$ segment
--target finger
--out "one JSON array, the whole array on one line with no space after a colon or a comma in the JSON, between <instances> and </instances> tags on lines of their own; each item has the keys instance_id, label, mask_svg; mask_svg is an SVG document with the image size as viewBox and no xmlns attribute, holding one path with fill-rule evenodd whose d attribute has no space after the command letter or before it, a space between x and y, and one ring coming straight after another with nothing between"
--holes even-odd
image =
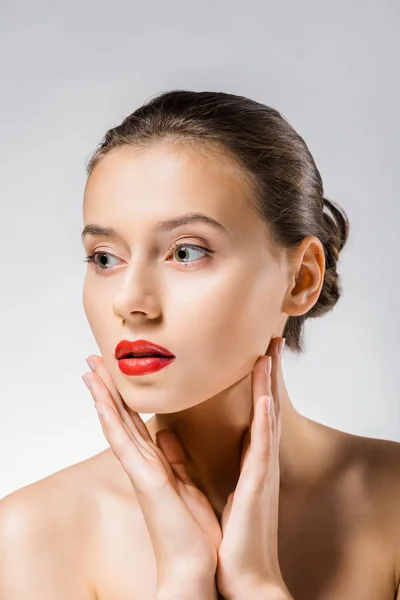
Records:
<instances>
[{"instance_id":1,"label":"finger","mask_svg":"<svg viewBox=\"0 0 400 600\"><path fill-rule=\"evenodd\" d=\"M272 362L270 375L267 374L264 391L257 401L256 409L258 419L254 418L254 443L252 449L253 470L258 465L266 465L273 455L278 460L280 429L280 419L281 405L279 398L278 377L281 366L281 355L279 352L279 348L282 338L278 337L274 339L270 349ZM270 411L268 414L266 404L268 400L270 396ZM258 469L258 475L262 480L262 474ZM268 472L264 468L264 473Z\"/></svg>"},{"instance_id":2,"label":"finger","mask_svg":"<svg viewBox=\"0 0 400 600\"><path fill-rule=\"evenodd\" d=\"M275 359L272 364L271 383L272 396L274 400L275 416L276 422L280 425L281 412L280 391L279 387L280 381L280 371L282 368L282 354L283 353L279 354L279 349L280 341L285 339L281 337L276 338L276 343L273 349L273 355Z\"/></svg>"},{"instance_id":3,"label":"finger","mask_svg":"<svg viewBox=\"0 0 400 600\"><path fill-rule=\"evenodd\" d=\"M99 417L104 434L113 452L128 475L136 492L149 503L155 496L155 492L171 483L169 473L172 471L165 468L163 463L160 459L158 447L152 447L146 443L142 445L127 431L118 414L112 406L102 401L98 401L97 404L101 410Z\"/></svg>"},{"instance_id":4,"label":"finger","mask_svg":"<svg viewBox=\"0 0 400 600\"><path fill-rule=\"evenodd\" d=\"M137 416L137 420L133 419L126 413L126 418L128 421L128 425L123 420L115 405L109 389L106 386L100 377L96 377L96 373L92 373L89 375L95 382L91 389L95 402L98 400L104 401L112 407L118 416L124 429L131 439L135 441L137 448L141 451L144 456L158 456L159 460L169 476L171 476L172 471L167 459L162 452L153 441L149 435L144 438L136 426L137 422L140 421L145 428L144 424L137 413L133 414Z\"/></svg>"},{"instance_id":5,"label":"finger","mask_svg":"<svg viewBox=\"0 0 400 600\"><path fill-rule=\"evenodd\" d=\"M89 373L85 374L86 381L88 381L89 390L91 394L94 401L95 405L102 404L106 404L116 413L118 417L121 421L121 425L124 429L126 434L131 438L135 437L130 430L121 419L121 418L115 406L112 398L109 391L105 386L101 379L93 373Z\"/></svg>"},{"instance_id":6,"label":"finger","mask_svg":"<svg viewBox=\"0 0 400 600\"><path fill-rule=\"evenodd\" d=\"M102 357L91 355L90 357L90 362L93 362L95 366L95 372L105 384L109 391L119 414L122 420L129 429L135 434L137 429L143 438L148 441L152 441L149 433L138 413L127 407L116 387L110 375L105 367ZM136 429L132 427L132 419L136 425ZM88 363L89 367L92 368L90 364Z\"/></svg>"},{"instance_id":7,"label":"finger","mask_svg":"<svg viewBox=\"0 0 400 600\"><path fill-rule=\"evenodd\" d=\"M224 533L225 528L230 516L232 509L234 494L232 491L229 495L221 517L221 524L222 532Z\"/></svg>"},{"instance_id":8,"label":"finger","mask_svg":"<svg viewBox=\"0 0 400 600\"><path fill-rule=\"evenodd\" d=\"M112 450L130 476L134 475L132 467L136 465L135 461L138 457L138 451L144 458L152 458L151 454L138 444L135 438L125 426L115 408L103 400L96 399L96 405L98 409L100 422L105 436Z\"/></svg>"},{"instance_id":9,"label":"finger","mask_svg":"<svg viewBox=\"0 0 400 600\"><path fill-rule=\"evenodd\" d=\"M95 364L95 372L92 368L88 361L89 368L98 375L108 389L118 412L122 420L128 429L135 435L138 430L145 441L152 442L152 439L145 424L138 413L126 405L118 391L113 381L104 364L102 357L91 355L89 360ZM136 428L132 428L132 425L131 421L133 421Z\"/></svg>"},{"instance_id":10,"label":"finger","mask_svg":"<svg viewBox=\"0 0 400 600\"><path fill-rule=\"evenodd\" d=\"M265 355L259 358L252 373L252 398L250 418L250 428L254 418L255 408L259 397L265 393L265 382L264 371L269 356L273 357L277 352L279 345L280 337L273 337L271 340ZM274 368L274 363L272 363L272 367Z\"/></svg>"},{"instance_id":11,"label":"finger","mask_svg":"<svg viewBox=\"0 0 400 600\"><path fill-rule=\"evenodd\" d=\"M265 362L265 358L258 359L251 375L251 381L252 397L249 421L249 429L247 430L242 442L242 447L241 464L240 469L242 469L248 453L248 449L251 442L251 431L254 418L256 399L262 392L264 388L263 375L263 365ZM270 347L269 347L267 352L269 351ZM268 357L268 354L264 355ZM261 375L261 381L260 378L260 373Z\"/></svg>"},{"instance_id":12,"label":"finger","mask_svg":"<svg viewBox=\"0 0 400 600\"><path fill-rule=\"evenodd\" d=\"M164 429L156 432L156 442L167 458L175 475L177 484L176 489L194 518L212 540L215 547L218 548L221 542L222 533L215 515L212 511L208 499L200 491L189 475L187 468L187 455L183 445L176 433L168 429Z\"/></svg>"},{"instance_id":13,"label":"finger","mask_svg":"<svg viewBox=\"0 0 400 600\"><path fill-rule=\"evenodd\" d=\"M187 536L182 535L182 531L193 531L193 517L182 501L174 485L176 481L168 462L160 449L154 444L146 444L148 448L148 453L144 452L133 435L128 433L117 411L110 404L103 404L100 400L99 405L104 408L103 415L99 415L104 433L112 449L131 481L145 521L156 556L157 565L166 565L167 570L172 557L187 558L188 540L192 534ZM199 528L197 535L201 534L200 524L196 523ZM176 527L177 522L183 527ZM164 461L167 468L163 468ZM206 517L208 512L204 509ZM207 529L212 524L208 523Z\"/></svg>"},{"instance_id":14,"label":"finger","mask_svg":"<svg viewBox=\"0 0 400 600\"><path fill-rule=\"evenodd\" d=\"M100 415L103 429L113 451L120 461L131 480L137 496L156 556L157 565L167 565L173 555L178 558L187 556L188 536L182 535L182 531L193 531L193 518L164 472L159 469L149 468L150 464L154 466L151 455L140 458L141 454L135 451L134 444L129 438L122 426L122 422L116 412L111 406L99 403L104 410L103 415ZM175 525L178 521L182 528Z\"/></svg>"},{"instance_id":15,"label":"finger","mask_svg":"<svg viewBox=\"0 0 400 600\"><path fill-rule=\"evenodd\" d=\"M245 434L243 437L241 453L240 469L240 473L241 472L248 459L250 443L250 429L251 428L247 429Z\"/></svg>"},{"instance_id":16,"label":"finger","mask_svg":"<svg viewBox=\"0 0 400 600\"><path fill-rule=\"evenodd\" d=\"M268 358L271 362L271 374L273 364L276 359L276 351L274 356L267 355L267 360L262 360L256 367L254 375L253 399L254 409L254 418L251 424L251 441L247 459L243 471L241 486L245 486L250 491L259 490L264 486L266 473L268 473L268 466L274 447L274 437L275 433L274 418L274 401L272 394L271 375L267 372ZM270 412L268 413L266 407L266 403L269 397L271 398L270 403ZM273 345L270 352L274 352L274 347Z\"/></svg>"},{"instance_id":17,"label":"finger","mask_svg":"<svg viewBox=\"0 0 400 600\"><path fill-rule=\"evenodd\" d=\"M251 445L249 455L250 468L254 479L261 482L265 472L265 462L269 460L271 449L271 443L272 429L271 425L273 413L273 402L270 376L267 371L268 365L268 361L264 361L258 372L258 376L257 383L254 388L254 411L255 415L251 427ZM266 403L270 401L270 413L268 413ZM268 356L270 361L272 367L272 357Z\"/></svg>"},{"instance_id":18,"label":"finger","mask_svg":"<svg viewBox=\"0 0 400 600\"><path fill-rule=\"evenodd\" d=\"M162 451L167 459L175 475L184 483L191 485L195 485L188 473L187 466L187 454L179 438L176 433L168 429L164 429L156 432L156 442L158 446Z\"/></svg>"},{"instance_id":19,"label":"finger","mask_svg":"<svg viewBox=\"0 0 400 600\"><path fill-rule=\"evenodd\" d=\"M252 390L252 398L249 422L249 427L244 436L242 443L242 447L240 467L241 472L248 459L249 451L249 447L251 443L251 435L254 418L255 407L257 403L257 399L264 393L266 393L265 384L264 370L267 363L266 358L273 352L277 338L273 338L268 348L266 355L257 361L252 373L252 382L251 386Z\"/></svg>"},{"instance_id":20,"label":"finger","mask_svg":"<svg viewBox=\"0 0 400 600\"><path fill-rule=\"evenodd\" d=\"M281 340L285 338L277 336L277 337L272 338L265 357L271 356L272 364L270 377L267 383L267 391L265 388L265 380L263 376L262 369L259 372L260 377L255 376L255 379L253 389L254 390L253 397L253 408L254 410L259 398L263 395L272 395L275 407L275 417L279 418L281 408L279 400L279 373L281 366L281 356L279 353L279 348Z\"/></svg>"}]
</instances>

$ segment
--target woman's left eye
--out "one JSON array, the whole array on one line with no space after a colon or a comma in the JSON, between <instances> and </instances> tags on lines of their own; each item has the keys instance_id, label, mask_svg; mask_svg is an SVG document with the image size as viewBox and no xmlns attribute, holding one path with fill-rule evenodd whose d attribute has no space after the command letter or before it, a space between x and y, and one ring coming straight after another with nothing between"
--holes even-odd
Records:
<instances>
[{"instance_id":1,"label":"woman's left eye","mask_svg":"<svg viewBox=\"0 0 400 600\"><path fill-rule=\"evenodd\" d=\"M84 262L91 263L95 264L95 270L102 273L111 269L107 267L105 268L100 267L96 259L98 257L111 257L115 258L112 254L100 251L97 251L88 255L84 258ZM189 249L204 253L206 256L215 252L215 251L198 245L186 244L174 244L171 249L174 253L178 249L181 253L186 251L181 249ZM185 260L183 264L193 262L197 261L187 261Z\"/></svg>"},{"instance_id":2,"label":"woman's left eye","mask_svg":"<svg viewBox=\"0 0 400 600\"><path fill-rule=\"evenodd\" d=\"M195 251L203 253L204 256L216 252L212 250L198 245L184 244L173 244L172 248L171 249L174 254L176 250L179 250L179 252L183 253L186 251L181 249L188 249L195 250ZM186 261L185 259L184 263L191 262L197 262L195 261Z\"/></svg>"}]
</instances>

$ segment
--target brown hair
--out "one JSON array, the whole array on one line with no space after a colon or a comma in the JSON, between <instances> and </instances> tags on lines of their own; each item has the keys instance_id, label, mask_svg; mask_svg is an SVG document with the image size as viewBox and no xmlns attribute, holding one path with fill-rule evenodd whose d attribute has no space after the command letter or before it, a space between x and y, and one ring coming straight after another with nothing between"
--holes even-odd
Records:
<instances>
[{"instance_id":1,"label":"brown hair","mask_svg":"<svg viewBox=\"0 0 400 600\"><path fill-rule=\"evenodd\" d=\"M333 309L341 294L341 287L336 267L339 255L348 238L349 226L347 215L338 204L325 198L322 180L313 158L304 140L278 111L246 97L220 92L197 92L185 90L173 90L156 95L124 119L122 123L108 131L87 163L86 168L88 177L99 160L112 149L125 144L139 146L158 140L170 140L175 143L191 143L216 149L239 165L252 190L252 206L265 222L274 242L286 248L293 248L309 235L317 236L324 247L325 261L325 275L319 298L308 312L299 316L289 316L282 335L286 338L286 347L297 353L303 352L302 330L305 319L320 316Z\"/></svg>"}]
</instances>

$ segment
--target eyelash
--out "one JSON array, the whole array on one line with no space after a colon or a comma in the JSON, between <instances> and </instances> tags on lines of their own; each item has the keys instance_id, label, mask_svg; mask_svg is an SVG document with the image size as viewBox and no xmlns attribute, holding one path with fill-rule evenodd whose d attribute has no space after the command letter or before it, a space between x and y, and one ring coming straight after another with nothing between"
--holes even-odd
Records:
<instances>
[{"instance_id":1,"label":"eyelash","mask_svg":"<svg viewBox=\"0 0 400 600\"><path fill-rule=\"evenodd\" d=\"M100 268L95 261L95 257L98 255L102 255L115 256L109 253L101 251L96 251L91 254L87 255L83 260L88 263L93 263L95 268L95 272L102 274L106 271L110 271L110 268ZM177 249L182 247L187 248L196 249L194 250L204 251L208 256L216 251L209 249L202 246L191 244L174 244L170 249L172 253ZM184 262L180 264L190 264L190 262ZM195 260L191 262L196 262Z\"/></svg>"}]
</instances>

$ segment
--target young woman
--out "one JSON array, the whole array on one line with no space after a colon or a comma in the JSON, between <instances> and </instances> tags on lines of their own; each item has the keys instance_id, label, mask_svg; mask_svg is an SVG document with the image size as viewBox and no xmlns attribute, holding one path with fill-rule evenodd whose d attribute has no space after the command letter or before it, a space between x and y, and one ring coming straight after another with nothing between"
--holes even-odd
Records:
<instances>
[{"instance_id":1,"label":"young woman","mask_svg":"<svg viewBox=\"0 0 400 600\"><path fill-rule=\"evenodd\" d=\"M84 376L98 410L101 426L110 448L9 495L0 502L0 596L2 600L166 600L257 599L392 600L400 597L400 443L346 434L308 419L294 408L284 382L281 350L301 353L303 322L331 310L341 296L337 262L350 230L346 214L337 204L325 198L320 174L303 139L276 110L244 97L223 93L176 91L156 96L108 132L90 160L84 197L82 238L89 263L83 291L84 309L101 354L87 358L91 371ZM140 412L155 414L145 425L139 416Z\"/></svg>"}]
</instances>

